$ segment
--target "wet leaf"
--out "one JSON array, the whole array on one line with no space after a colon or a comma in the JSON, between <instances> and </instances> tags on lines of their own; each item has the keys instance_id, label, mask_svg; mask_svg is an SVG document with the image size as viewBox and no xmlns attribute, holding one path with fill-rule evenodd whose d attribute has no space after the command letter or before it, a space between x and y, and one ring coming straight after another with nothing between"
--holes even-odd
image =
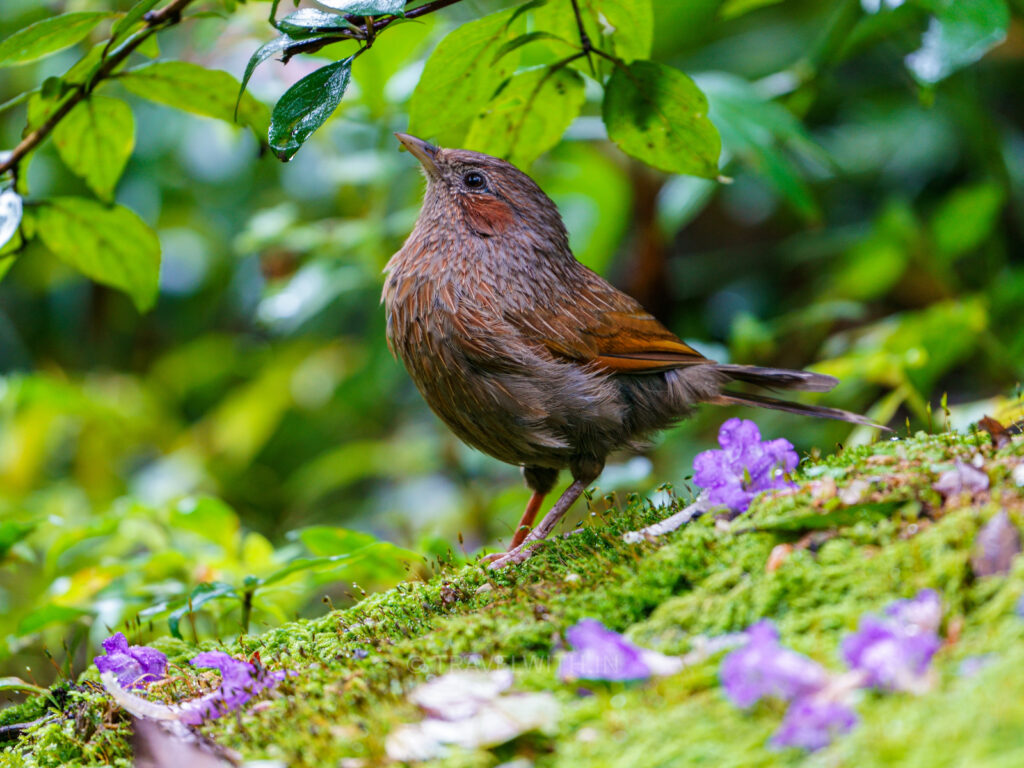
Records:
<instances>
[{"instance_id":1,"label":"wet leaf","mask_svg":"<svg viewBox=\"0 0 1024 768\"><path fill-rule=\"evenodd\" d=\"M269 134L270 146L281 160L288 161L317 129L322 126L335 110L346 90L351 78L351 59L346 59L323 67L308 75L288 89L275 106L272 115Z\"/></svg>"},{"instance_id":2,"label":"wet leaf","mask_svg":"<svg viewBox=\"0 0 1024 768\"><path fill-rule=\"evenodd\" d=\"M294 38L313 36L346 30L356 30L360 29L350 22L342 15L309 8L303 8L278 21L275 26L282 32Z\"/></svg>"},{"instance_id":3,"label":"wet leaf","mask_svg":"<svg viewBox=\"0 0 1024 768\"><path fill-rule=\"evenodd\" d=\"M6 189L0 192L0 248L7 244L16 234L21 223L23 212L22 198L12 189Z\"/></svg>"},{"instance_id":4,"label":"wet leaf","mask_svg":"<svg viewBox=\"0 0 1024 768\"><path fill-rule=\"evenodd\" d=\"M404 12L405 0L316 0L319 4L344 13L366 16L389 14L403 16Z\"/></svg>"},{"instance_id":5,"label":"wet leaf","mask_svg":"<svg viewBox=\"0 0 1024 768\"><path fill-rule=\"evenodd\" d=\"M680 71L651 61L637 61L627 67L616 67L607 86L603 106L603 118L610 138L626 153L660 170L710 178L718 177L718 159L721 147L719 134L709 119L707 99L693 81Z\"/></svg>"}]
</instances>

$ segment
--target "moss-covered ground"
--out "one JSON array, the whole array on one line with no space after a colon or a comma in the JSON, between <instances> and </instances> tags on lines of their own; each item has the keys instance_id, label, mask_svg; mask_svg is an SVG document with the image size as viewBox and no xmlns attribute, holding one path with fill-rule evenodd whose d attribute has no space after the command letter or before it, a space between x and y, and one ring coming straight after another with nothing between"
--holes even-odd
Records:
<instances>
[{"instance_id":1,"label":"moss-covered ground","mask_svg":"<svg viewBox=\"0 0 1024 768\"><path fill-rule=\"evenodd\" d=\"M395 726L421 717L405 694L433 674L473 667L515 669L517 691L552 691L561 705L561 717L544 733L531 733L493 750L453 751L436 765L628 766L922 766L1016 767L1024 765L1024 619L1015 610L1024 590L1024 558L1017 557L1009 574L978 578L971 572L970 555L979 528L1000 509L1018 526L1024 522L1024 491L1010 475L1024 457L1024 439L996 451L983 434L916 436L852 449L802 464L799 491L757 499L749 513L730 522L709 515L655 541L627 545L621 536L674 512L633 498L619 510L596 498L580 532L553 540L524 564L494 574L477 565L441 567L429 581L407 583L347 609L237 640L226 649L246 656L258 651L264 664L298 671L256 706L203 727L206 733L249 759L274 758L295 766L370 766L385 763L385 736ZM928 586L944 599L943 647L935 659L936 685L925 695L864 693L857 705L860 725L821 752L775 751L766 744L782 717L782 708L769 703L741 712L723 696L718 677L721 655L645 684L570 684L559 681L556 668L564 630L583 617L595 617L643 645L673 655L691 650L697 637L742 630L762 617L776 621L784 643L838 671L838 644L863 614ZM95 685L92 671L72 691L59 693L61 715L43 721L0 752L0 766L131 765L127 720ZM944 499L931 486L956 457L968 460L980 454L991 489ZM0 714L0 724L40 717L47 704L41 698ZM196 650L191 645L170 641L156 644L181 666Z\"/></svg>"}]
</instances>

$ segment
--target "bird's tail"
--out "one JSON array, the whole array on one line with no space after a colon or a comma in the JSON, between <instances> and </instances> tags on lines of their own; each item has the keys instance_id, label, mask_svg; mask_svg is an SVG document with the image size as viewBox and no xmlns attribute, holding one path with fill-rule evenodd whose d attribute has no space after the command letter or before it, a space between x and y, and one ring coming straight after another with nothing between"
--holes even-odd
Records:
<instances>
[{"instance_id":1,"label":"bird's tail","mask_svg":"<svg viewBox=\"0 0 1024 768\"><path fill-rule=\"evenodd\" d=\"M716 369L731 380L757 385L764 388L819 392L829 391L838 384L838 380L831 376L804 371L737 365L717 365ZM773 409L795 414L842 421L876 428L889 431L887 427L875 423L866 417L845 410L782 400L758 394L722 391L710 402L720 405L740 405Z\"/></svg>"}]
</instances>

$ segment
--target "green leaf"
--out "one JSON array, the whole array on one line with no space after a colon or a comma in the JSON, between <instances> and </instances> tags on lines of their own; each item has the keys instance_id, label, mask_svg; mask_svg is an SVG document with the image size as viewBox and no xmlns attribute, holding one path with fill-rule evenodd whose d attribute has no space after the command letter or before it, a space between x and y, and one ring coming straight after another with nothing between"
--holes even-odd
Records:
<instances>
[{"instance_id":1,"label":"green leaf","mask_svg":"<svg viewBox=\"0 0 1024 768\"><path fill-rule=\"evenodd\" d=\"M17 629L17 635L21 637L35 633L54 624L67 624L89 613L80 609L51 603L28 614L19 622Z\"/></svg>"},{"instance_id":2,"label":"green leaf","mask_svg":"<svg viewBox=\"0 0 1024 768\"><path fill-rule=\"evenodd\" d=\"M274 24L278 30L294 38L315 36L327 33L359 29L342 15L309 8L303 8L278 21Z\"/></svg>"},{"instance_id":3,"label":"green leaf","mask_svg":"<svg viewBox=\"0 0 1024 768\"><path fill-rule=\"evenodd\" d=\"M608 83L603 104L603 119L611 139L626 153L660 170L709 178L717 177L721 140L715 127L708 118L708 103L705 96L689 77L675 69L649 61L638 61L625 67L617 67Z\"/></svg>"},{"instance_id":4,"label":"green leaf","mask_svg":"<svg viewBox=\"0 0 1024 768\"><path fill-rule=\"evenodd\" d=\"M240 523L237 513L229 506L218 498L210 496L201 496L182 500L177 506L172 514L171 520L173 527L194 533L220 546L227 552L233 552L237 546L240 528Z\"/></svg>"},{"instance_id":5,"label":"green leaf","mask_svg":"<svg viewBox=\"0 0 1024 768\"><path fill-rule=\"evenodd\" d=\"M518 49L523 46L535 41L542 40L552 40L568 44L565 40L561 39L549 32L539 31L533 31L517 37L500 47L494 55L491 63L495 63L509 53Z\"/></svg>"},{"instance_id":6,"label":"green leaf","mask_svg":"<svg viewBox=\"0 0 1024 768\"><path fill-rule=\"evenodd\" d=\"M520 167L529 167L536 158L556 145L571 122L580 112L585 99L583 77L576 72L565 68L556 69L538 68L514 75L480 115L472 123L464 143L466 148L482 151L505 159Z\"/></svg>"},{"instance_id":7,"label":"green leaf","mask_svg":"<svg viewBox=\"0 0 1024 768\"><path fill-rule=\"evenodd\" d=\"M168 615L168 626L172 635L179 639L183 639L180 630L180 622L182 618L201 609L206 603L224 598L240 599L233 585L221 582L205 582L196 586L187 600L178 608Z\"/></svg>"},{"instance_id":8,"label":"green leaf","mask_svg":"<svg viewBox=\"0 0 1024 768\"><path fill-rule=\"evenodd\" d=\"M708 73L697 78L697 83L709 100L709 116L720 133L726 156L733 157L752 169L774 188L806 221L813 222L820 219L820 209L809 186L804 180L802 171L784 149L797 151L809 161L826 168L832 164L829 156L815 143L798 119L782 105L763 96L754 85L739 77L722 73Z\"/></svg>"},{"instance_id":9,"label":"green leaf","mask_svg":"<svg viewBox=\"0 0 1024 768\"><path fill-rule=\"evenodd\" d=\"M335 526L311 526L298 531L298 538L314 555L327 556L345 553L350 553L378 542L374 535Z\"/></svg>"},{"instance_id":10,"label":"green leaf","mask_svg":"<svg viewBox=\"0 0 1024 768\"><path fill-rule=\"evenodd\" d=\"M611 54L627 62L650 57L653 38L654 16L651 0L577 0L586 32L595 48ZM579 35L577 23L568 2L562 0L548 4L536 13L536 24L539 29L549 31L559 38L579 44ZM576 68L589 71L589 65L584 59L572 64Z\"/></svg>"},{"instance_id":11,"label":"green leaf","mask_svg":"<svg viewBox=\"0 0 1024 768\"><path fill-rule=\"evenodd\" d=\"M154 303L158 292L160 245L155 233L134 212L120 205L109 207L85 198L65 197L48 200L38 210L38 234L48 249L61 259L96 281L122 290L129 294L140 312L148 310Z\"/></svg>"},{"instance_id":12,"label":"green leaf","mask_svg":"<svg viewBox=\"0 0 1024 768\"><path fill-rule=\"evenodd\" d=\"M720 14L723 18L728 19L734 18L769 5L773 5L782 2L782 0L725 0L720 10Z\"/></svg>"},{"instance_id":13,"label":"green leaf","mask_svg":"<svg viewBox=\"0 0 1024 768\"><path fill-rule=\"evenodd\" d=\"M17 233L22 219L23 211L22 198L12 189L5 189L0 192L0 248L7 244Z\"/></svg>"},{"instance_id":14,"label":"green leaf","mask_svg":"<svg viewBox=\"0 0 1024 768\"><path fill-rule=\"evenodd\" d=\"M121 99L93 95L80 103L59 123L53 133L54 143L63 161L73 173L82 177L93 191L104 200L112 199L114 189L134 148L134 120L130 107Z\"/></svg>"},{"instance_id":15,"label":"green leaf","mask_svg":"<svg viewBox=\"0 0 1024 768\"><path fill-rule=\"evenodd\" d=\"M295 40L287 35L283 35L266 43L256 50L248 62L241 82L236 101L236 112L251 76L259 65L276 54L287 52L289 47L296 44Z\"/></svg>"},{"instance_id":16,"label":"green leaf","mask_svg":"<svg viewBox=\"0 0 1024 768\"><path fill-rule=\"evenodd\" d=\"M441 41L428 59L411 99L409 131L447 146L461 146L474 118L487 103L498 88L517 68L520 58L518 49L512 50L493 64L489 64L498 50L525 32L525 15L512 19L514 11L505 10L459 26Z\"/></svg>"},{"instance_id":17,"label":"green leaf","mask_svg":"<svg viewBox=\"0 0 1024 768\"><path fill-rule=\"evenodd\" d=\"M189 62L173 61L158 61L132 70L119 77L119 82L133 93L149 100L195 114L216 118L230 123L235 121L235 102L239 102L237 121L251 128L262 141L269 119L267 107L247 93L238 100L239 82L231 75L221 70L211 70Z\"/></svg>"},{"instance_id":18,"label":"green leaf","mask_svg":"<svg viewBox=\"0 0 1024 768\"><path fill-rule=\"evenodd\" d=\"M932 0L925 5L934 6L934 16L923 36L921 48L905 57L905 64L917 81L923 85L935 84L956 71L979 60L992 48L1005 40L1010 20L1010 12L1005 0Z\"/></svg>"},{"instance_id":19,"label":"green leaf","mask_svg":"<svg viewBox=\"0 0 1024 768\"><path fill-rule=\"evenodd\" d=\"M974 250L983 244L995 229L999 221L999 215L1005 203L1006 194L1002 185L994 182L987 182L956 190L943 201L931 220L932 235L940 255L947 261L951 261Z\"/></svg>"},{"instance_id":20,"label":"green leaf","mask_svg":"<svg viewBox=\"0 0 1024 768\"><path fill-rule=\"evenodd\" d=\"M1 562L13 546L26 537L35 529L35 525L31 523L25 523L14 521L5 521L0 523L0 560Z\"/></svg>"},{"instance_id":21,"label":"green leaf","mask_svg":"<svg viewBox=\"0 0 1024 768\"><path fill-rule=\"evenodd\" d=\"M316 0L319 4L332 8L340 12L364 16L382 15L387 14L402 16L404 12L405 0Z\"/></svg>"},{"instance_id":22,"label":"green leaf","mask_svg":"<svg viewBox=\"0 0 1024 768\"><path fill-rule=\"evenodd\" d=\"M127 35L137 23L139 23L147 13L157 5L160 0L140 0L126 12L123 17L116 22L112 28L110 40L107 46L108 50Z\"/></svg>"},{"instance_id":23,"label":"green leaf","mask_svg":"<svg viewBox=\"0 0 1024 768\"><path fill-rule=\"evenodd\" d=\"M77 43L86 37L96 25L114 14L106 12L79 12L65 14L42 20L16 32L0 42L0 67L24 64L43 58Z\"/></svg>"},{"instance_id":24,"label":"green leaf","mask_svg":"<svg viewBox=\"0 0 1024 768\"><path fill-rule=\"evenodd\" d=\"M301 146L335 111L350 81L351 75L351 59L346 59L323 67L308 75L288 89L275 106L272 114L269 134L270 146L280 159L287 161L296 153Z\"/></svg>"}]
</instances>

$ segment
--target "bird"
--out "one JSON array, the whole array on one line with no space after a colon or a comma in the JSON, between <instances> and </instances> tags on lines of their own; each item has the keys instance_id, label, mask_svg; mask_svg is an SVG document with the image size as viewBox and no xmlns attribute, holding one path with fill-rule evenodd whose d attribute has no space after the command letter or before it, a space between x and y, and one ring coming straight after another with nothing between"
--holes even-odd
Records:
<instances>
[{"instance_id":1,"label":"bird","mask_svg":"<svg viewBox=\"0 0 1024 768\"><path fill-rule=\"evenodd\" d=\"M388 344L432 410L461 441L505 463L520 467L531 496L506 554L491 558L492 569L523 561L602 471L609 454L643 448L649 437L690 415L698 404L754 406L878 427L865 417L839 409L782 400L766 395L727 389L734 382L775 390L829 391L839 380L814 372L714 362L680 339L633 299L577 260L570 249L567 231L557 207L530 176L504 160L471 150L443 148L406 133L395 133L398 140L420 163L427 182L423 203L412 233L387 263L382 298L386 314ZM573 479L540 523L532 527L544 501L566 468Z\"/></svg>"}]
</instances>

